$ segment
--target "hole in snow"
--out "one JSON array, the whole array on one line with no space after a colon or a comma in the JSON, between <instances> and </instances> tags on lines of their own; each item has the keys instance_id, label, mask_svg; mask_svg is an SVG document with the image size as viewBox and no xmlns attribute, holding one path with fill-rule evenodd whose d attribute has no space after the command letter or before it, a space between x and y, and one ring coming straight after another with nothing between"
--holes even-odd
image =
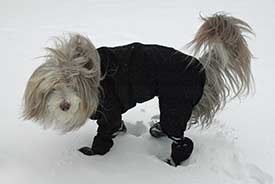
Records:
<instances>
[{"instance_id":1,"label":"hole in snow","mask_svg":"<svg viewBox=\"0 0 275 184\"><path fill-rule=\"evenodd\" d=\"M145 134L146 132L147 134L147 127L145 126L143 121L138 121L134 124L126 122L125 123L125 124L127 128L127 133L128 133L137 137L139 137Z\"/></svg>"}]
</instances>

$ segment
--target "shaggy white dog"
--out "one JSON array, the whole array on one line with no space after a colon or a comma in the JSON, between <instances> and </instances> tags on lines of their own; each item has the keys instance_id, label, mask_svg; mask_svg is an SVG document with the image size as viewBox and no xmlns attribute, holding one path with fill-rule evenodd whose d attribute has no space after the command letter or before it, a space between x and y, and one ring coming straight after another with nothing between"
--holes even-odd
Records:
<instances>
[{"instance_id":1,"label":"shaggy white dog","mask_svg":"<svg viewBox=\"0 0 275 184\"><path fill-rule=\"evenodd\" d=\"M155 137L166 135L173 140L170 165L178 165L192 154L193 144L191 139L184 137L184 132L187 126L196 125L209 126L217 112L222 110L228 100L248 94L253 82L250 65L252 55L248 48L244 33L252 33L251 27L243 21L234 17L221 14L216 14L211 17L203 18L204 22L191 44L198 59L184 54L172 48L156 45L147 45L139 43L135 43L120 47L96 49L88 38L77 34L72 34L64 38L57 38L53 48L47 48L46 62L36 69L28 82L24 98L24 118L38 122L46 128L52 128L67 132L78 129L90 118L95 114L102 113L97 122L99 126L97 135L94 140L92 148L86 147L80 150L83 154L90 155L99 154L103 155L109 151L113 144L112 138L120 131L125 129L120 115L137 104L158 96L160 100L160 122L150 129L151 135ZM101 100L105 103L100 104Z\"/></svg>"}]
</instances>

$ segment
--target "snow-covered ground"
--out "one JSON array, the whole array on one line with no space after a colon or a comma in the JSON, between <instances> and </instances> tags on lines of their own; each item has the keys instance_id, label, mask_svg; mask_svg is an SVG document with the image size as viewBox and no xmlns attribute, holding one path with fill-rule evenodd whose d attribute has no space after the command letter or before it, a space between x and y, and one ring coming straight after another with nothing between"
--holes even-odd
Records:
<instances>
[{"instance_id":1,"label":"snow-covered ground","mask_svg":"<svg viewBox=\"0 0 275 184\"><path fill-rule=\"evenodd\" d=\"M141 0L137 1L121 0L10 0L0 0L0 42L1 64L0 81L1 85L0 100L0 184L79 183L83 184L88 183L103 184L108 183L156 183L160 184L164 183L227 184L271 184L275 175L275 120L274 116L275 102L273 96L275 88L274 75L275 62L273 60L275 35L275 0L235 0L231 1L221 0L194 1L172 0ZM160 160L169 157L170 143L167 139L155 140L148 135L148 128L154 115L158 114L157 98L139 106L124 115L124 119L127 123L128 131L126 135L116 138L114 147L106 156L85 157L76 150L82 146L90 144L97 128L93 121L89 121L80 131L62 136L55 132L43 130L29 121L23 121L19 118L21 110L21 100L26 83L31 73L43 60L34 58L43 55L43 48L51 43L49 38L68 32L79 32L88 35L97 47L104 45L111 46L119 45L135 41L162 44L180 49L192 39L200 24L199 14L208 15L221 10L228 12L249 22L258 36L249 40L249 45L255 56L253 63L253 70L256 86L256 93L241 102L236 101L229 104L223 112L218 115L213 126L209 130L191 129L187 133L194 141L196 146L192 157L180 167L174 168L166 164ZM183 51L189 53L188 49Z\"/></svg>"}]
</instances>

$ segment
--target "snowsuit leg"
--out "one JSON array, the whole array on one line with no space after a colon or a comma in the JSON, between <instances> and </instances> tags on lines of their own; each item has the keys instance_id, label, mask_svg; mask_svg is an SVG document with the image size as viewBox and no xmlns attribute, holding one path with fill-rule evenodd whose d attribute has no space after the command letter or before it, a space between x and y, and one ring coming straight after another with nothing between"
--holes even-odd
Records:
<instances>
[{"instance_id":1,"label":"snowsuit leg","mask_svg":"<svg viewBox=\"0 0 275 184\"><path fill-rule=\"evenodd\" d=\"M191 116L193 107L191 103L187 101L185 103L183 99L177 98L175 98L171 97L170 99L166 97L167 98L159 98L160 114L160 123L162 131L169 137L182 138L188 122Z\"/></svg>"},{"instance_id":2,"label":"snowsuit leg","mask_svg":"<svg viewBox=\"0 0 275 184\"><path fill-rule=\"evenodd\" d=\"M103 86L108 85L108 87L105 87L106 91L103 91L107 94L103 96L104 100L102 100L103 103L98 107L98 111L101 111L100 115L98 115L97 120L98 127L97 131L97 135L94 138L91 148L89 147L85 147L80 149L80 150L83 154L91 156L92 155L102 155L106 154L110 150L113 145L114 144L112 139L116 137L116 135L120 132L125 132L126 128L123 121L122 120L122 109L121 104L118 99L116 95L114 94L114 90L112 81L108 81L108 83L104 83Z\"/></svg>"},{"instance_id":3,"label":"snowsuit leg","mask_svg":"<svg viewBox=\"0 0 275 184\"><path fill-rule=\"evenodd\" d=\"M201 68L198 61L196 62L190 63L190 59L183 54L179 54L171 58L176 60L171 60L163 67L165 67L160 75L159 80L159 96L160 118L160 125L162 130L167 136L173 140L171 155L172 161L174 166L180 165L181 162L189 158L192 152L193 148L193 142L188 138L184 138L184 131L186 130L187 124L192 114L193 109L199 101L202 96L203 92L203 88L205 80L205 76L204 72L200 70Z\"/></svg>"},{"instance_id":4,"label":"snowsuit leg","mask_svg":"<svg viewBox=\"0 0 275 184\"><path fill-rule=\"evenodd\" d=\"M159 92L160 122L162 130L170 137L183 137L183 133L192 114L192 110L199 101L203 93L203 89L205 81L205 74L200 63L194 58L186 55L178 51L167 63L165 63L160 66L159 85Z\"/></svg>"}]
</instances>

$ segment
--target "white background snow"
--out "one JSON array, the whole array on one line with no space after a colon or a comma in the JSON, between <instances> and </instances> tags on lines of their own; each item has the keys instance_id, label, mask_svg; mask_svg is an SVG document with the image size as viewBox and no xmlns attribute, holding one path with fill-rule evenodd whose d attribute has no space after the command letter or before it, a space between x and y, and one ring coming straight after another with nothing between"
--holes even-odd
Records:
<instances>
[{"instance_id":1,"label":"white background snow","mask_svg":"<svg viewBox=\"0 0 275 184\"><path fill-rule=\"evenodd\" d=\"M194 0L190 1L176 0L80 0L76 1L70 0L0 0L0 60L1 64L0 81L1 86L0 101L0 184L6 184L79 183L84 184L88 183L101 184L109 183L132 184L139 183L158 184L179 183L212 184L225 183L236 184L242 183L257 184L271 184L275 175L275 120L274 116L275 104L274 96L275 84L274 63L275 19L275 0L212 0L202 1ZM86 125L77 132L62 136L52 131L45 131L31 122L20 120L22 95L27 81L33 71L44 60L34 58L44 54L43 47L51 45L51 36L57 36L67 32L79 32L88 35L97 47L121 45L135 41L162 44L180 49L192 39L200 24L199 14L210 15L218 11L225 11L245 20L253 27L257 38L252 37L248 42L251 49L255 56L252 67L256 85L256 93L241 102L235 101L227 105L226 109L218 115L213 126L209 130L191 129L186 134L193 139L196 146L191 159L174 169L160 160L169 156L170 146L170 141L166 139L156 140L150 137L147 130L151 121L151 117L158 114L157 98L139 106L123 115L129 129L127 134L116 138L115 145L106 156L85 157L76 150L82 146L90 145L97 127L94 121L88 121ZM185 48L183 52L190 53Z\"/></svg>"}]
</instances>

